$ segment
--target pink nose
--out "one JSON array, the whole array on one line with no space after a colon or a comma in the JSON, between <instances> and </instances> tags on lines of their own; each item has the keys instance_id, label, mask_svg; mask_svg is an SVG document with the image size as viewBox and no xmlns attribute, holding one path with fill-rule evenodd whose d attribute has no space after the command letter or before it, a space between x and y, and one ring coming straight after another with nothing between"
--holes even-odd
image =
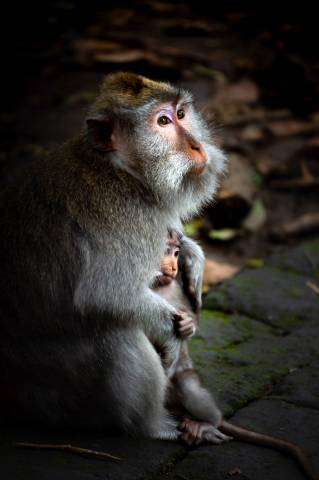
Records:
<instances>
[{"instance_id":1,"label":"pink nose","mask_svg":"<svg viewBox=\"0 0 319 480\"><path fill-rule=\"evenodd\" d=\"M185 135L188 152L190 158L192 163L192 167L190 172L196 174L201 174L204 170L207 163L207 156L205 151L202 146L192 135L187 132Z\"/></svg>"}]
</instances>

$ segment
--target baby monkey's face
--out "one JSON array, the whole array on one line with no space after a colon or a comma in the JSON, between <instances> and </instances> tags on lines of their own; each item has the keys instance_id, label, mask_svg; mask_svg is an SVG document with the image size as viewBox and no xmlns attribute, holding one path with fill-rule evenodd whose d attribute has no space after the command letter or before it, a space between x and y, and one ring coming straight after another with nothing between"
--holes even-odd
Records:
<instances>
[{"instance_id":1,"label":"baby monkey's face","mask_svg":"<svg viewBox=\"0 0 319 480\"><path fill-rule=\"evenodd\" d=\"M166 250L165 255L161 263L161 270L162 274L172 279L176 278L178 271L178 260L180 249L180 241L178 235L174 232L169 235L169 237Z\"/></svg>"}]
</instances>

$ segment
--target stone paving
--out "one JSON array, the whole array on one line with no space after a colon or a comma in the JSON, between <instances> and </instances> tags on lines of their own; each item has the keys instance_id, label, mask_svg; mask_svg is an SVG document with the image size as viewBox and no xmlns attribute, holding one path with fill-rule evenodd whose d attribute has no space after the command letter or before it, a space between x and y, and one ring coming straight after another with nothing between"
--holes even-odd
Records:
<instances>
[{"instance_id":1,"label":"stone paving","mask_svg":"<svg viewBox=\"0 0 319 480\"><path fill-rule=\"evenodd\" d=\"M282 249L267 260L262 268L244 270L235 277L210 291L204 300L200 332L191 342L192 356L204 382L216 395L225 415L235 423L261 432L283 437L297 443L310 453L313 466L319 471L319 296L312 287L312 283L319 286L319 240L311 240L296 247ZM1 480L65 480L84 480L103 479L108 480L155 479L179 480L224 479L275 480L280 479L303 480L304 476L291 458L271 450L234 441L220 446L205 445L190 449L176 443L129 439L118 436L109 436L99 433L31 431L12 427L3 431L0 454ZM16 449L11 446L11 441L30 441L48 443L70 443L82 447L105 451L123 458L121 462L96 460L61 452Z\"/></svg>"}]
</instances>

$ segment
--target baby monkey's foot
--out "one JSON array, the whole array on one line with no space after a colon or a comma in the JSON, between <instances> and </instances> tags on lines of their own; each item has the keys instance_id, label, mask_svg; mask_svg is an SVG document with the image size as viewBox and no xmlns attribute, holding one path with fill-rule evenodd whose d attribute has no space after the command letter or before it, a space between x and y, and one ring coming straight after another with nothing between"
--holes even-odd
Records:
<instances>
[{"instance_id":1,"label":"baby monkey's foot","mask_svg":"<svg viewBox=\"0 0 319 480\"><path fill-rule=\"evenodd\" d=\"M189 445L197 445L205 441L211 443L216 444L220 444L232 440L232 438L224 434L211 424L209 423L197 421L188 418L184 418L179 427L182 431L180 438Z\"/></svg>"},{"instance_id":2,"label":"baby monkey's foot","mask_svg":"<svg viewBox=\"0 0 319 480\"><path fill-rule=\"evenodd\" d=\"M196 331L196 328L194 320L192 316L186 312L179 310L175 316L175 323L177 331L179 335L182 339L185 339L190 337L194 335Z\"/></svg>"}]
</instances>

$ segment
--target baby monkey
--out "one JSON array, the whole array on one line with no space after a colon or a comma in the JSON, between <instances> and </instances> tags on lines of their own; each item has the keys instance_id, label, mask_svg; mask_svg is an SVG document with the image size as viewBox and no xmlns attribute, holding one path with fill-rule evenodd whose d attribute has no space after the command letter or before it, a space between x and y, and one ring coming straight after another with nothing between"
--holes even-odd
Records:
<instances>
[{"instance_id":1,"label":"baby monkey","mask_svg":"<svg viewBox=\"0 0 319 480\"><path fill-rule=\"evenodd\" d=\"M232 439L216 428L221 423L222 415L212 395L202 386L198 375L194 369L189 353L187 339L194 335L198 326L200 307L193 292L187 286L187 282L183 282L183 276L178 264L179 254L183 244L183 235L175 230L169 231L165 254L161 262L160 271L154 281L153 287L156 292L163 297L176 308L175 323L176 333L180 340L180 346L178 357L173 361L170 355L161 348L157 348L167 375L170 380L167 402L167 407L177 418L181 419L181 439L190 444L197 444L204 440L217 444Z\"/></svg>"},{"instance_id":2,"label":"baby monkey","mask_svg":"<svg viewBox=\"0 0 319 480\"><path fill-rule=\"evenodd\" d=\"M213 397L201 384L200 378L194 369L189 353L187 339L194 335L198 325L200 308L191 292L185 290L178 263L179 255L183 242L183 235L176 231L169 231L165 254L161 264L161 270L156 277L153 287L156 292L174 305L178 313L175 317L176 331L181 340L179 356L174 363L166 365L165 351L158 350L170 381L167 403L167 407L176 417L180 419L181 439L190 445L196 445L204 441L208 441L216 444L231 440L233 438L249 443L273 448L289 454L295 458L308 477L314 480L319 478L313 471L303 450L296 445L285 440L251 431L223 420L220 412Z\"/></svg>"},{"instance_id":3,"label":"baby monkey","mask_svg":"<svg viewBox=\"0 0 319 480\"><path fill-rule=\"evenodd\" d=\"M176 231L169 231L165 255L161 262L160 271L154 281L153 288L164 298L175 305L179 313L175 317L177 330L181 338L187 338L193 336L196 330L198 319L198 309L195 305L196 299L190 292L184 292L182 288L182 279L178 278L179 272L178 264L179 256L183 235Z\"/></svg>"}]
</instances>

